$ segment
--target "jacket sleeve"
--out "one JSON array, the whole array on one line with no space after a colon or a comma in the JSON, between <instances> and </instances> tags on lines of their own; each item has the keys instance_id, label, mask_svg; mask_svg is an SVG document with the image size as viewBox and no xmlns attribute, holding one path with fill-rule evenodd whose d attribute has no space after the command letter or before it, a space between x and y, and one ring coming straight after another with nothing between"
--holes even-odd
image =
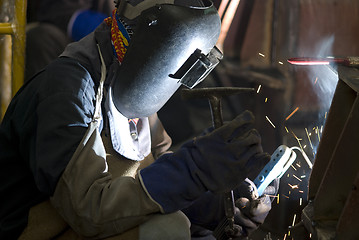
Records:
<instances>
[{"instance_id":1,"label":"jacket sleeve","mask_svg":"<svg viewBox=\"0 0 359 240\"><path fill-rule=\"evenodd\" d=\"M24 120L25 122L21 123L18 132L24 132L29 134L21 134L19 149L22 154L28 159L28 163L34 177L34 180L40 192L50 196L54 191L58 180L71 158L82 138L87 128L93 114L93 104L92 100L95 93L94 88L94 84L89 73L79 64L75 61L68 58L59 58L45 68L47 69L36 76L26 87L23 92L18 98L19 104L18 114L24 114L31 117ZM32 110L26 109L31 104L37 106Z\"/></svg>"}]
</instances>

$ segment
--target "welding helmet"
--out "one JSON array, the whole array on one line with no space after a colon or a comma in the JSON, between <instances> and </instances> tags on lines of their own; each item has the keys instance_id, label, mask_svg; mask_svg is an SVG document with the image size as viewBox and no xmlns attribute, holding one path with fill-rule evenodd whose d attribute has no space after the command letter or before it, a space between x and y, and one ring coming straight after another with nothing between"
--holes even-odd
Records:
<instances>
[{"instance_id":1,"label":"welding helmet","mask_svg":"<svg viewBox=\"0 0 359 240\"><path fill-rule=\"evenodd\" d=\"M121 0L118 4L117 12L121 19L134 25L133 33L128 48L121 65L115 73L111 85L113 101L116 108L123 115L129 118L150 116L158 111L178 89L182 85L192 88L204 79L217 64L222 57L221 53L215 46L219 36L221 22L216 9L211 1L207 0L196 1L184 0L149 0L141 1L136 5L132 5L131 1ZM194 5L187 4L198 2Z\"/></svg>"}]
</instances>

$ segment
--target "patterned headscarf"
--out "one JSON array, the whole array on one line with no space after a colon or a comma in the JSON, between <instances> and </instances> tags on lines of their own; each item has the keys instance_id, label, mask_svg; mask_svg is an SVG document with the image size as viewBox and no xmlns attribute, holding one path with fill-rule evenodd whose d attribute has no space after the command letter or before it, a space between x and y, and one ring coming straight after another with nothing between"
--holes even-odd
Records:
<instances>
[{"instance_id":1,"label":"patterned headscarf","mask_svg":"<svg viewBox=\"0 0 359 240\"><path fill-rule=\"evenodd\" d=\"M117 14L117 9L114 9L112 13L112 17L109 17L104 20L107 24L107 25L111 27L111 42L113 47L114 53L120 63L122 63L124 57L129 45L130 39L130 35L132 35L132 31L128 31L125 27L125 24L122 22Z\"/></svg>"}]
</instances>

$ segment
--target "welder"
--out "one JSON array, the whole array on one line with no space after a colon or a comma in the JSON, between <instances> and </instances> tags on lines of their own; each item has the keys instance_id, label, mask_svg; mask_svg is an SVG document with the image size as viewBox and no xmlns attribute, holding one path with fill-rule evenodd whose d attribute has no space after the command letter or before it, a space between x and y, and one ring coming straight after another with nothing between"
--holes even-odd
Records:
<instances>
[{"instance_id":1,"label":"welder","mask_svg":"<svg viewBox=\"0 0 359 240\"><path fill-rule=\"evenodd\" d=\"M233 189L235 198L248 207L243 211L237 209L235 219L240 229L236 237L246 237L263 222L269 211L271 203L268 197L254 198L255 186L245 178L254 179L271 157L262 150L260 134L253 128L254 115L246 111L224 126L190 140L174 153L168 151L171 141L157 117L156 113L182 84L193 87L204 78L218 61L219 53L215 46L220 30L220 19L212 2L207 0L162 0L128 1L117 1L112 17L108 18L93 32L79 41L69 44L63 53L22 87L11 102L0 127L1 200L0 221L0 239L50 239L54 238L77 239L81 238L102 239L115 236L119 239L190 239L203 230L213 231L224 216L221 193ZM180 78L176 78L178 72L183 72Z\"/></svg>"}]
</instances>

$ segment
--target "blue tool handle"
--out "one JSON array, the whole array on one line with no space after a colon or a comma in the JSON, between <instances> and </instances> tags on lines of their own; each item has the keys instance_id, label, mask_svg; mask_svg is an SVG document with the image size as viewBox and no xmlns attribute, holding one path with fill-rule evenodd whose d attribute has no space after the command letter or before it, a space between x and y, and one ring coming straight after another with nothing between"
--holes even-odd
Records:
<instances>
[{"instance_id":1,"label":"blue tool handle","mask_svg":"<svg viewBox=\"0 0 359 240\"><path fill-rule=\"evenodd\" d=\"M284 173L285 173L296 158L295 152L290 148L284 145L280 145L274 152L271 157L271 160L267 164L262 170L253 182L256 186L258 191L258 196L262 196L264 191L267 187L274 179L282 177Z\"/></svg>"}]
</instances>

